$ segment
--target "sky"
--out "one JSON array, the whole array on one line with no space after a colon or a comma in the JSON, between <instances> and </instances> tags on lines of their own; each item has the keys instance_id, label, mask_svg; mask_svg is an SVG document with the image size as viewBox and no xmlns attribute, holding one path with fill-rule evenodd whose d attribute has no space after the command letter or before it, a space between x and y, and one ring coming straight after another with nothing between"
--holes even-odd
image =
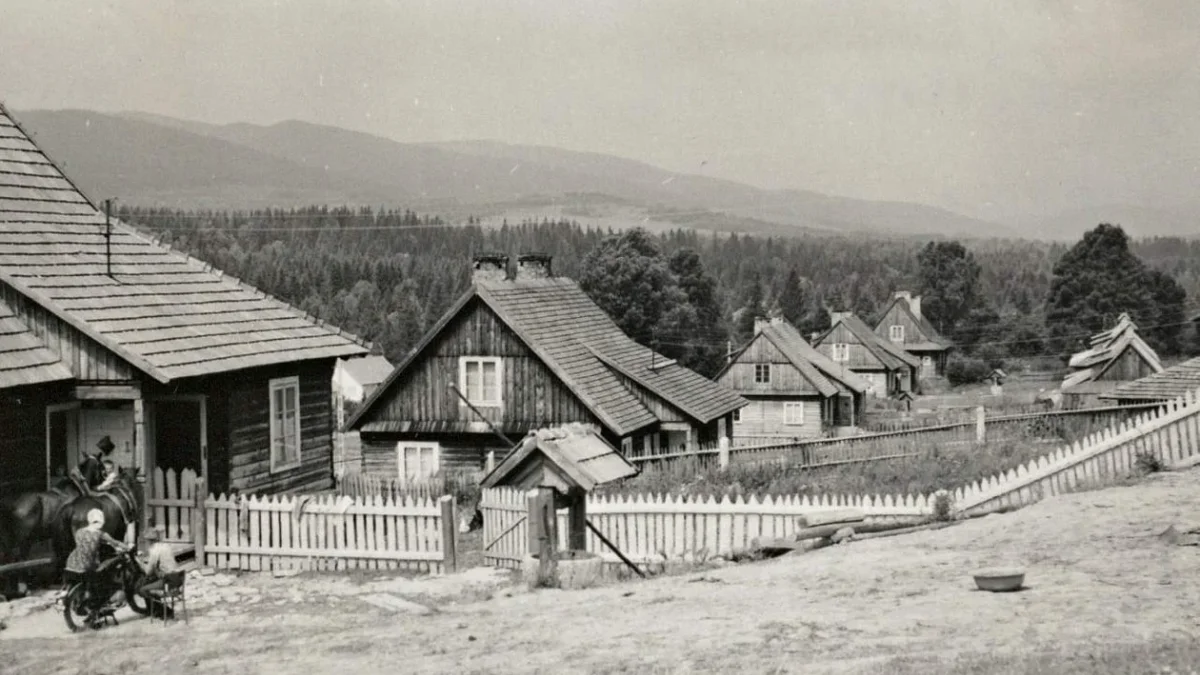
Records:
<instances>
[{"instance_id":1,"label":"sky","mask_svg":"<svg viewBox=\"0 0 1200 675\"><path fill-rule=\"evenodd\" d=\"M982 218L1004 219L1112 203L1164 208L1200 202L1200 4L1195 0L1001 0L997 2L815 0L480 0L204 0L0 0L0 101L17 110L75 108L103 111L142 111L213 123L269 123L295 119L365 131L405 142L486 139L606 153L642 160L669 170L727 178L769 188L797 188L861 198L926 203Z\"/></svg>"}]
</instances>

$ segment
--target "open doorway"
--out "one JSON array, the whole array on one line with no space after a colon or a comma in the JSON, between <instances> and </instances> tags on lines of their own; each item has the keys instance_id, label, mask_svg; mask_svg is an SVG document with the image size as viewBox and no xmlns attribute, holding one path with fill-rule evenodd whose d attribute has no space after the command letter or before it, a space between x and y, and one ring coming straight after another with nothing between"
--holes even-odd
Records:
<instances>
[{"instance_id":1,"label":"open doorway","mask_svg":"<svg viewBox=\"0 0 1200 675\"><path fill-rule=\"evenodd\" d=\"M154 400L152 434L155 466L163 470L174 469L177 474L189 468L201 476L207 475L207 431L205 398L201 396L182 396Z\"/></svg>"}]
</instances>

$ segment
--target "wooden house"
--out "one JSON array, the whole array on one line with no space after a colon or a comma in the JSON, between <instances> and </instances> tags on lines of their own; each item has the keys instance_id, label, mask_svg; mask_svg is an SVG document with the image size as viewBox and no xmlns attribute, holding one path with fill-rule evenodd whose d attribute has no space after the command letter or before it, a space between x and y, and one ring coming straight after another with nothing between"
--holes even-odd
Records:
<instances>
[{"instance_id":1,"label":"wooden house","mask_svg":"<svg viewBox=\"0 0 1200 675\"><path fill-rule=\"evenodd\" d=\"M824 436L834 427L855 427L863 406L864 396L872 385L845 366L837 364L811 346L796 328L781 318L756 319L754 335L746 345L730 356L730 361L717 376L717 382L735 391L751 403L733 414L733 435L736 440L788 438L810 438Z\"/></svg>"},{"instance_id":2,"label":"wooden house","mask_svg":"<svg viewBox=\"0 0 1200 675\"><path fill-rule=\"evenodd\" d=\"M338 359L335 364L333 379L333 387L335 395L339 400L354 403L360 403L382 383L395 367L383 355L370 355L362 358Z\"/></svg>"},{"instance_id":3,"label":"wooden house","mask_svg":"<svg viewBox=\"0 0 1200 675\"><path fill-rule=\"evenodd\" d=\"M680 451L730 437L732 414L748 402L736 393L631 340L572 280L551 276L548 256L521 256L513 279L508 277L508 256L477 256L472 284L347 423L346 430L361 432L364 472L418 479L443 468L480 469L489 450L501 456L531 430L574 423L591 424L626 455Z\"/></svg>"},{"instance_id":4,"label":"wooden house","mask_svg":"<svg viewBox=\"0 0 1200 675\"><path fill-rule=\"evenodd\" d=\"M878 398L886 398L900 392L915 392L918 388L918 376L921 360L895 344L880 337L863 321L851 312L835 312L831 314L832 324L830 328L816 336L812 343L816 350L840 366L844 366L871 384L868 394Z\"/></svg>"},{"instance_id":5,"label":"wooden house","mask_svg":"<svg viewBox=\"0 0 1200 675\"><path fill-rule=\"evenodd\" d=\"M212 491L274 492L331 486L333 426L331 380L335 359L368 354L368 345L196 260L157 243L126 224L110 220L50 160L4 108L0 107L0 338L0 495L45 488L52 474L65 471L107 436L115 446L111 458L119 465L135 468L145 477L150 467L193 470L206 477Z\"/></svg>"},{"instance_id":6,"label":"wooden house","mask_svg":"<svg viewBox=\"0 0 1200 675\"><path fill-rule=\"evenodd\" d=\"M1138 379L1117 384L1111 391L1097 395L1100 400L1109 404L1128 405L1151 403L1166 403L1200 390L1200 356Z\"/></svg>"},{"instance_id":7,"label":"wooden house","mask_svg":"<svg viewBox=\"0 0 1200 675\"><path fill-rule=\"evenodd\" d=\"M1123 383L1137 380L1164 370L1158 355L1139 335L1136 326L1127 314L1122 313L1113 328L1091 336L1088 348L1072 355L1068 363L1068 371L1059 388L1062 408L1071 409L1103 404L1101 395L1114 390Z\"/></svg>"},{"instance_id":8,"label":"wooden house","mask_svg":"<svg viewBox=\"0 0 1200 675\"><path fill-rule=\"evenodd\" d=\"M900 347L920 360L920 368L919 377L923 379L944 375L948 354L952 346L951 341L941 336L930 322L922 314L921 296L915 296L907 291L895 292L893 299L876 322L873 329L877 335L891 343Z\"/></svg>"}]
</instances>

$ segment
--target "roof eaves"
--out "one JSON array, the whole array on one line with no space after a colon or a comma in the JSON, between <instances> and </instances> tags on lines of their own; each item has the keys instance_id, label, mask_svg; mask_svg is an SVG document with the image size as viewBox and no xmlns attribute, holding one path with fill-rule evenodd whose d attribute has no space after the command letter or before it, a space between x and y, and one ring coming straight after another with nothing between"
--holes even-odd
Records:
<instances>
[{"instance_id":1,"label":"roof eaves","mask_svg":"<svg viewBox=\"0 0 1200 675\"><path fill-rule=\"evenodd\" d=\"M749 403L738 394L737 398L742 402L734 406L727 406L715 415L705 415L694 408L677 400L672 394L656 384L648 381L623 366L614 359L605 355L595 348L585 345L586 349L602 362L665 401L694 419L705 423L745 406ZM674 365L670 368L684 368L684 366ZM714 386L721 386L713 381Z\"/></svg>"},{"instance_id":2,"label":"roof eaves","mask_svg":"<svg viewBox=\"0 0 1200 675\"><path fill-rule=\"evenodd\" d=\"M773 331L764 330L762 334L766 336L768 340L788 358L801 374L806 379L825 397L837 394L837 387L830 383L817 366L806 359L803 355L794 353L795 349L791 346L790 341Z\"/></svg>"},{"instance_id":3,"label":"roof eaves","mask_svg":"<svg viewBox=\"0 0 1200 675\"><path fill-rule=\"evenodd\" d=\"M169 383L170 379L162 370L156 367L143 357L129 350L111 338L96 330L91 325L59 307L51 298L16 279L0 268L0 281L4 282L58 318L127 361L136 368L163 384Z\"/></svg>"}]
</instances>

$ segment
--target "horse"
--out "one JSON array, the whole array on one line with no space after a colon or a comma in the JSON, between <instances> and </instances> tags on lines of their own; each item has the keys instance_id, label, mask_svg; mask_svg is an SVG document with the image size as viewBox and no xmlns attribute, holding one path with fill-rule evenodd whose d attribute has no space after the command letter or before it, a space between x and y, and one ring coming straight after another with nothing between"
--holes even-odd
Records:
<instances>
[{"instance_id":1,"label":"horse","mask_svg":"<svg viewBox=\"0 0 1200 675\"><path fill-rule=\"evenodd\" d=\"M87 513L93 509L99 509L105 516L104 531L117 540L124 540L127 525L139 522L143 512L144 495L137 482L135 472L122 467L118 469L118 474L113 484L106 490L78 496L61 506L52 525L52 542L54 553L54 569L57 579L65 567L66 558L74 547L74 535L77 530L87 525Z\"/></svg>"},{"instance_id":2,"label":"horse","mask_svg":"<svg viewBox=\"0 0 1200 675\"><path fill-rule=\"evenodd\" d=\"M89 455L79 463L75 478L65 477L56 478L48 490L27 492L0 502L0 564L24 561L35 543L51 539L54 521L59 509L68 502L93 489L102 482L104 468L100 459Z\"/></svg>"}]
</instances>

